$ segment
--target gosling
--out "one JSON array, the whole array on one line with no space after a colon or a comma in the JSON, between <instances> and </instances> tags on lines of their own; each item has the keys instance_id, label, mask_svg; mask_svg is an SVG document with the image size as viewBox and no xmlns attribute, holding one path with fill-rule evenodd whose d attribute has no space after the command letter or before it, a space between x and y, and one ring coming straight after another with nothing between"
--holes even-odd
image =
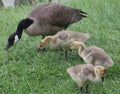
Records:
<instances>
[{"instance_id":1,"label":"gosling","mask_svg":"<svg viewBox=\"0 0 120 94\"><path fill-rule=\"evenodd\" d=\"M71 46L69 45L71 45L73 41L77 41L84 42L88 39L89 39L89 34L85 33L87 34L78 32L70 31L62 30L62 31L57 33L56 35L50 36L45 37L44 39L40 41L39 49L41 49L45 48L45 46L49 44L52 48L60 48L65 49L65 54L64 55L66 61L67 59L67 55L68 49L69 51Z\"/></svg>"},{"instance_id":2,"label":"gosling","mask_svg":"<svg viewBox=\"0 0 120 94\"><path fill-rule=\"evenodd\" d=\"M89 84L89 82L101 82L102 81L103 82L104 81L105 73L105 68L102 66L94 66L91 64L82 64L74 66L68 68L67 71L68 72L70 76L73 80L74 81L76 82L80 90L81 94L83 93L83 86L85 86L85 94L89 94L88 88Z\"/></svg>"},{"instance_id":3,"label":"gosling","mask_svg":"<svg viewBox=\"0 0 120 94\"><path fill-rule=\"evenodd\" d=\"M79 48L78 49L78 53L81 58L87 63L90 63L96 66L99 65L105 67L107 70L110 66L111 68L114 64L114 63L109 55L102 49L98 47L94 46L86 47L84 43L80 42L78 42L74 41L71 45L71 49Z\"/></svg>"}]
</instances>

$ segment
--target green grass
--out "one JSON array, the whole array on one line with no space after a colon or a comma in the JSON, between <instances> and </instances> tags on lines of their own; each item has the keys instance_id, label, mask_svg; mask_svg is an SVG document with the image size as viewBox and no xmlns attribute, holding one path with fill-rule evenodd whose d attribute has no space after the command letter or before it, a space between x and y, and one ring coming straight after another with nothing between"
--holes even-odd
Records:
<instances>
[{"instance_id":1,"label":"green grass","mask_svg":"<svg viewBox=\"0 0 120 94\"><path fill-rule=\"evenodd\" d=\"M0 13L0 48L0 94L79 94L79 91L76 85L76 84L70 77L67 73L66 70L69 66L71 66L83 63L80 59L76 51L69 53L68 58L68 62L65 62L62 51L60 52L52 50L48 47L48 48L47 52L41 53L43 52L37 53L36 49L41 38L42 37L36 36L38 37L31 37L24 33L23 34L22 39L12 47L7 52L3 50L7 42L7 39L10 34L14 32L18 23L21 19L26 17L28 12L33 8L29 6L24 6L22 7L17 7L14 9L3 9ZM71 25L68 29L80 32L90 33L90 38L86 43L87 46L93 45L97 45L97 46L102 48L110 55L113 60L115 64L112 68L110 68L107 72L106 78L104 83L100 83L92 84L90 87L91 94L120 94L120 38L120 13L119 8L120 10L120 4L119 0L69 0L67 1L69 2L64 5L71 6L77 8L79 8L88 13L88 17L75 24Z\"/></svg>"}]
</instances>

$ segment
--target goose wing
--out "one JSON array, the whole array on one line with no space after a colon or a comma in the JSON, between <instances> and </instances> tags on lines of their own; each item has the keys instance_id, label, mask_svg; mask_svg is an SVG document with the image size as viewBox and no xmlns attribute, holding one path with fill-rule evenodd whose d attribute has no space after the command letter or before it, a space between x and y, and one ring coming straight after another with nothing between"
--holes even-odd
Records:
<instances>
[{"instance_id":1,"label":"goose wing","mask_svg":"<svg viewBox=\"0 0 120 94\"><path fill-rule=\"evenodd\" d=\"M73 23L77 22L83 18L86 17L86 13L81 10L69 7L63 6L65 5L53 4L44 4L46 5L39 6L32 11L29 15L29 17L38 19L39 21L40 19L49 24L55 26L63 27L67 28L68 26L69 25Z\"/></svg>"},{"instance_id":2,"label":"goose wing","mask_svg":"<svg viewBox=\"0 0 120 94\"><path fill-rule=\"evenodd\" d=\"M49 8L48 15L49 17L47 18L51 19L49 21L51 25L53 25L62 27L66 27L67 29L68 25L69 25L73 23L77 22L83 18L84 17L86 17L85 13L86 15L86 13L78 9L73 8L64 6L62 5L51 5L51 8Z\"/></svg>"}]
</instances>

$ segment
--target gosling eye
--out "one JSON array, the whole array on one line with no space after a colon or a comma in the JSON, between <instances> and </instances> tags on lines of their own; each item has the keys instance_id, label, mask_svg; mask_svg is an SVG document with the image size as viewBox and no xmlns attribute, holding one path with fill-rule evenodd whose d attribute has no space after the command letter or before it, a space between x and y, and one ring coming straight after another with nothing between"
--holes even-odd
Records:
<instances>
[{"instance_id":1,"label":"gosling eye","mask_svg":"<svg viewBox=\"0 0 120 94\"><path fill-rule=\"evenodd\" d=\"M101 71L101 75L104 76L105 75L105 71Z\"/></svg>"},{"instance_id":2,"label":"gosling eye","mask_svg":"<svg viewBox=\"0 0 120 94\"><path fill-rule=\"evenodd\" d=\"M39 46L42 47L42 45Z\"/></svg>"},{"instance_id":3,"label":"gosling eye","mask_svg":"<svg viewBox=\"0 0 120 94\"><path fill-rule=\"evenodd\" d=\"M40 47L43 47L44 45L44 43L40 42Z\"/></svg>"}]
</instances>

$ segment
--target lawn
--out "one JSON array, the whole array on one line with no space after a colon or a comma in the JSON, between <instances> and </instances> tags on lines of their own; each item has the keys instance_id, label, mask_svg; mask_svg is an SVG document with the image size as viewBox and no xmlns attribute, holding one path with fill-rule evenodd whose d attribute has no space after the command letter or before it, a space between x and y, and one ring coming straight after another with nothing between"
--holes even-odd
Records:
<instances>
[{"instance_id":1,"label":"lawn","mask_svg":"<svg viewBox=\"0 0 120 94\"><path fill-rule=\"evenodd\" d=\"M21 19L26 17L28 12L32 9L32 6L23 6L21 7L11 8L7 9L3 8L0 12L0 68L0 94L79 94L79 92L78 88L76 84L70 77L66 71L67 68L71 66L84 63L79 57L76 50L73 51L69 53L68 57L68 61L66 62L63 56L63 53L58 51L53 50L48 47L46 52L37 52L36 50L38 46L39 41L42 40L40 36L35 37L31 37L29 36L25 33L23 33L22 39L7 51L3 50L5 46L7 43L7 39L10 34L14 32L16 28L18 23ZM120 94L120 19L120 1L118 0L68 0L68 2L63 4L65 4L65 5L81 9L86 12L87 12L88 17L72 25L67 29L72 30L79 32L83 32L91 34L90 35L90 39L86 42L86 46L95 45L102 48L110 55L114 62L114 66L109 69L108 68L107 74L105 80L105 82L101 83L91 84L89 89L90 89L91 94Z\"/></svg>"}]
</instances>

